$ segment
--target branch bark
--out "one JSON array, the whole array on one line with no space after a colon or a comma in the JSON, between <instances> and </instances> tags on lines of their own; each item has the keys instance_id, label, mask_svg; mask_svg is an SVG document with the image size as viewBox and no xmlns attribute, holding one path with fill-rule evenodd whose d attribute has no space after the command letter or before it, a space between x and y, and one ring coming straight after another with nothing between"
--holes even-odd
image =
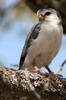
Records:
<instances>
[{"instance_id":1,"label":"branch bark","mask_svg":"<svg viewBox=\"0 0 66 100\"><path fill-rule=\"evenodd\" d=\"M24 0L25 3L35 12L39 9L47 7L52 8L59 10L62 16L63 24L65 34L66 32L66 9L65 11L66 7L66 0Z\"/></svg>"},{"instance_id":2,"label":"branch bark","mask_svg":"<svg viewBox=\"0 0 66 100\"><path fill-rule=\"evenodd\" d=\"M0 100L66 100L66 79L57 78L54 74L50 74L49 76L45 74L44 75L40 75L40 74L34 71L30 71L32 72L28 71L27 72L24 70L18 70L10 69L2 67L0 67ZM35 93L36 93L43 99L38 99ZM31 86L30 88L31 84L35 90L32 90ZM27 75L28 73L28 77Z\"/></svg>"}]
</instances>

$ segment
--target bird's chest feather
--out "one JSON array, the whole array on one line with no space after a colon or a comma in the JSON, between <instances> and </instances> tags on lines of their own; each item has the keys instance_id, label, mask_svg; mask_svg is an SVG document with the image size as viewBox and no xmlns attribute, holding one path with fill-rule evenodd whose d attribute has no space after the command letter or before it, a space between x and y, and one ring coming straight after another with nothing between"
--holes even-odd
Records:
<instances>
[{"instance_id":1,"label":"bird's chest feather","mask_svg":"<svg viewBox=\"0 0 66 100\"><path fill-rule=\"evenodd\" d=\"M62 34L61 29L59 32L57 28L56 29L52 27L49 26L47 29L45 27L41 29L41 30L38 37L35 41L36 43L35 47L37 48L37 52L39 55L35 58L36 62L39 62L40 63L40 60L41 62L42 60L41 64L40 64L37 65L41 65L42 63L42 62L45 63L49 63L56 55L60 47L62 38Z\"/></svg>"},{"instance_id":2,"label":"bird's chest feather","mask_svg":"<svg viewBox=\"0 0 66 100\"><path fill-rule=\"evenodd\" d=\"M49 52L47 53L51 52L54 48L57 48L58 50L61 40L61 33L54 29L51 29L49 28L45 30L45 28L41 30L37 39L36 40L37 43L36 43L39 48L40 46L39 50L40 52L40 50L44 52ZM52 28L52 27L51 26L51 28Z\"/></svg>"}]
</instances>

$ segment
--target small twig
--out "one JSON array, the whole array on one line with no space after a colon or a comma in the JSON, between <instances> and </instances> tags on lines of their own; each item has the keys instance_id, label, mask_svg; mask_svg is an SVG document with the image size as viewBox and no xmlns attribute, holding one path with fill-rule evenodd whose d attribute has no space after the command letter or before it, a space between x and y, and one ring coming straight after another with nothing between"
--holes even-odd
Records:
<instances>
[{"instance_id":1,"label":"small twig","mask_svg":"<svg viewBox=\"0 0 66 100\"><path fill-rule=\"evenodd\" d=\"M66 62L66 59L56 71L56 72L53 73L56 74L60 72L63 68Z\"/></svg>"},{"instance_id":2,"label":"small twig","mask_svg":"<svg viewBox=\"0 0 66 100\"><path fill-rule=\"evenodd\" d=\"M38 100L42 100L41 96L36 92L34 87L31 82L29 78L29 74L27 69L25 69L26 73L26 79L28 80L28 84L31 90L32 92L33 90L33 92L37 98Z\"/></svg>"}]
</instances>

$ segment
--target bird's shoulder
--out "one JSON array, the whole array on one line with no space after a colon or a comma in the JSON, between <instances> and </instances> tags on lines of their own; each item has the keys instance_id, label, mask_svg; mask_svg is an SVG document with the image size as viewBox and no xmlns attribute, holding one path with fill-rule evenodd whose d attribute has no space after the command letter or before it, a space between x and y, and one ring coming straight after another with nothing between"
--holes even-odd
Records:
<instances>
[{"instance_id":1,"label":"bird's shoulder","mask_svg":"<svg viewBox=\"0 0 66 100\"><path fill-rule=\"evenodd\" d=\"M40 30L40 24L38 23L35 25L34 25L29 33L26 38L24 47L26 47L26 50L31 44L32 40L37 38Z\"/></svg>"},{"instance_id":2,"label":"bird's shoulder","mask_svg":"<svg viewBox=\"0 0 66 100\"><path fill-rule=\"evenodd\" d=\"M31 39L36 39L39 33L40 29L40 24L38 22L37 24L33 26L31 30L27 36L26 41L30 40Z\"/></svg>"}]
</instances>

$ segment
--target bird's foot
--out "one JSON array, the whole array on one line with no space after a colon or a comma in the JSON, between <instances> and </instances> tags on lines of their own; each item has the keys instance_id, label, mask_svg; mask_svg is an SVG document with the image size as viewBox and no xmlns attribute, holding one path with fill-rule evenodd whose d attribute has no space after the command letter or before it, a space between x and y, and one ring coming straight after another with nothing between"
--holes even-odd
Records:
<instances>
[{"instance_id":1,"label":"bird's foot","mask_svg":"<svg viewBox=\"0 0 66 100\"><path fill-rule=\"evenodd\" d=\"M42 73L41 74L45 72L41 70L36 66L34 66L35 71Z\"/></svg>"},{"instance_id":2,"label":"bird's foot","mask_svg":"<svg viewBox=\"0 0 66 100\"><path fill-rule=\"evenodd\" d=\"M43 75L50 76L50 74L54 74L56 77L60 78L64 77L60 74L56 74L52 72L48 73L44 71L43 71L36 66L34 66L35 71L36 71Z\"/></svg>"},{"instance_id":3,"label":"bird's foot","mask_svg":"<svg viewBox=\"0 0 66 100\"><path fill-rule=\"evenodd\" d=\"M58 78L62 78L63 76L60 74L55 74Z\"/></svg>"},{"instance_id":4,"label":"bird's foot","mask_svg":"<svg viewBox=\"0 0 66 100\"><path fill-rule=\"evenodd\" d=\"M41 70L36 66L34 66L35 71Z\"/></svg>"},{"instance_id":5,"label":"bird's foot","mask_svg":"<svg viewBox=\"0 0 66 100\"><path fill-rule=\"evenodd\" d=\"M51 75L51 73L52 73L59 78L60 78L64 77L60 74L58 74L54 72L52 72L48 66L45 66L45 67Z\"/></svg>"},{"instance_id":6,"label":"bird's foot","mask_svg":"<svg viewBox=\"0 0 66 100\"><path fill-rule=\"evenodd\" d=\"M64 77L60 74L57 74L53 72L48 74L50 75L51 74L56 76L57 78L61 78Z\"/></svg>"},{"instance_id":7,"label":"bird's foot","mask_svg":"<svg viewBox=\"0 0 66 100\"><path fill-rule=\"evenodd\" d=\"M43 71L36 66L34 66L35 71L36 71L42 75L50 76L49 75L49 73L47 73L44 71Z\"/></svg>"}]
</instances>

